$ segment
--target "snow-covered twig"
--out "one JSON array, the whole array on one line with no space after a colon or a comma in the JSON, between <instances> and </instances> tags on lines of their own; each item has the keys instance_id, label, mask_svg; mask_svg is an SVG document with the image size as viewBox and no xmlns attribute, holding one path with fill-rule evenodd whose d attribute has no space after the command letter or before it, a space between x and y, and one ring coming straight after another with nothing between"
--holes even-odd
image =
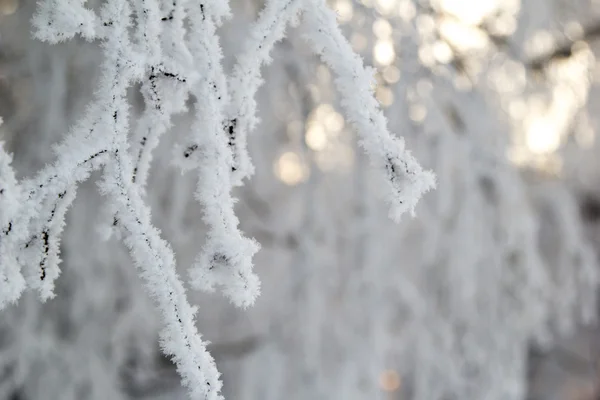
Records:
<instances>
[{"instance_id":1,"label":"snow-covered twig","mask_svg":"<svg viewBox=\"0 0 600 400\"><path fill-rule=\"evenodd\" d=\"M418 198L435 184L432 174L424 171L404 148L404 142L388 134L385 119L371 93L369 72L353 52L337 27L334 13L319 0L269 0L253 25L230 76L224 73L217 29L230 14L228 1L178 0L105 0L98 14L84 6L84 0L41 0L33 20L36 37L52 44L78 36L101 43L103 57L97 89L91 102L62 142L54 148L56 159L31 178L18 182L10 166L11 157L0 148L0 307L17 300L26 287L37 289L43 301L53 296L54 283L60 272L59 245L67 211L75 198L78 185L100 168L104 172L99 187L107 199L107 207L126 244L150 294L155 301L164 321L161 342L164 352L171 355L183 380L193 398L221 400L219 373L196 328L194 320L195 309L188 303L183 284L177 275L173 250L151 223L150 210L144 200L144 191L153 151L162 135L170 129L172 116L185 110L189 94L195 96L194 123L184 145L175 150L177 161L184 170L196 169L199 176L196 196L204 208L204 221L208 227L207 241L190 274L193 287L209 291L218 286L232 302L241 307L251 306L260 291L260 283L253 271L252 257L259 249L258 243L240 233L231 190L254 172L247 151L247 135L257 124L255 95L261 83L260 68L270 61L270 53L275 43L283 38L287 25L296 21L300 11L304 11L309 40L338 76L337 84L348 118L360 132L362 145L387 181L389 200L395 220L405 211L413 210ZM128 136L131 124L127 91L139 82L146 106L136 125L131 141Z\"/></svg>"},{"instance_id":2,"label":"snow-covered twig","mask_svg":"<svg viewBox=\"0 0 600 400\"><path fill-rule=\"evenodd\" d=\"M234 212L234 200L231 196L230 166L232 154L223 130L224 107L228 102L226 80L221 63L222 54L216 31L215 16L211 15L211 9L202 9L202 14L191 19L192 31L190 38L190 46L194 51L196 65L204 72L202 79L192 90L196 99L195 118L191 133L191 140L194 144L186 148L185 155L193 164L183 164L197 167L199 175L198 188L195 195L204 207L204 220L208 227L207 242L191 271L191 283L195 288L212 291L216 285L221 287L228 298L238 306L246 307L252 304L260 292L260 286L258 278L253 272L252 258L259 247L255 241L244 237L238 228L239 222Z\"/></svg>"},{"instance_id":3,"label":"snow-covered twig","mask_svg":"<svg viewBox=\"0 0 600 400\"><path fill-rule=\"evenodd\" d=\"M243 179L252 175L254 171L247 149L247 136L255 127L258 121L256 117L257 108L255 98L256 93L262 82L260 70L263 65L270 62L270 53L274 45L284 37L286 28L297 16L302 4L302 0L269 0L252 27L249 37L246 41L242 52L239 56L229 79L229 89L231 101L227 109L224 125L233 154L231 170L233 185L240 185Z\"/></svg>"},{"instance_id":4,"label":"snow-covered twig","mask_svg":"<svg viewBox=\"0 0 600 400\"><path fill-rule=\"evenodd\" d=\"M360 143L370 158L372 166L380 171L385 180L385 199L390 205L390 217L397 222L405 212L409 211L414 215L414 209L421 195L435 187L435 178L432 172L424 171L405 146L404 140L391 135L387 128L387 121L373 95L374 81L374 71L370 68L365 68L359 55L355 54L351 46L342 33L337 24L335 12L328 8L324 0L306 0L303 15L303 24L306 38L315 51L337 76L335 84L342 98L341 104L345 111L346 117L354 126L360 138Z\"/></svg>"},{"instance_id":5,"label":"snow-covered twig","mask_svg":"<svg viewBox=\"0 0 600 400\"><path fill-rule=\"evenodd\" d=\"M144 188L152 158L152 152L159 143L160 136L166 132L171 126L171 117L176 113L185 111L185 102L192 84L197 80L197 74L194 70L192 56L186 45L184 24L186 0L177 0L172 2L165 2L160 18L157 11L156 16L153 20L155 25L159 18L164 28L159 32L155 32L143 33L139 40L141 45L148 47L148 43L155 43L147 49L153 56L152 61L147 68L142 84L141 91L144 97L145 109L137 124L131 149L135 162L132 174L132 181ZM149 13L143 9L137 12L138 18L148 18Z\"/></svg>"},{"instance_id":6,"label":"snow-covered twig","mask_svg":"<svg viewBox=\"0 0 600 400\"><path fill-rule=\"evenodd\" d=\"M74 198L77 184L87 178L92 170L104 166L104 179L101 183L102 190L108 197L112 210L119 214L125 233L125 240L150 292L159 306L165 325L161 338L164 351L172 356L184 381L192 395L212 400L221 399L219 374L196 329L194 321L194 310L187 301L182 283L177 276L172 251L150 222L149 212L141 197L139 187L132 182L133 169L128 150L127 135L129 128L129 116L126 92L133 82L141 80L142 72L155 64L160 50L141 41L142 52L136 52L129 38L130 12L127 0L110 0L103 5L100 18L101 26L96 30L97 38L102 40L105 58L101 67L102 73L94 100L63 142L56 147L57 161L43 169L37 176L18 185L10 171L2 171L2 182L6 181L7 197L12 193L13 199L4 209L9 211L20 186L26 201L8 215L2 215L8 238L2 239L2 249L8 248L7 254L2 253L2 268L14 276L7 276L11 290L2 291L2 304L17 299L24 286L16 268L5 260L17 249L18 262L25 268L28 286L39 289L43 299L52 296L53 282L58 275L58 241L64 222L64 213ZM150 27L157 21L145 20L138 15L140 39L156 36ZM139 8L141 16L157 19L159 15L151 0L143 0ZM57 26L53 32L39 36L51 42L62 40L68 30L63 31ZM9 158L2 153L2 165L8 167Z\"/></svg>"},{"instance_id":7,"label":"snow-covered twig","mask_svg":"<svg viewBox=\"0 0 600 400\"><path fill-rule=\"evenodd\" d=\"M13 225L12 217L20 212L22 201L22 193L10 164L12 160L12 156L6 153L3 148L3 143L0 141L0 235L2 235L0 241L0 308L3 308L7 303L16 301L19 297L25 286L25 281L21 273L16 257L15 240L10 240L15 236L24 236Z\"/></svg>"}]
</instances>

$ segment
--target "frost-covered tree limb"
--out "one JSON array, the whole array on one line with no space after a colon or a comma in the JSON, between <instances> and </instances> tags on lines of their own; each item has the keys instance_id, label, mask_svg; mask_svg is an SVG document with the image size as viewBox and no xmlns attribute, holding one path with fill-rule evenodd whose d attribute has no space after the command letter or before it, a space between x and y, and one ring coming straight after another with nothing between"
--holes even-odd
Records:
<instances>
[{"instance_id":1,"label":"frost-covered tree limb","mask_svg":"<svg viewBox=\"0 0 600 400\"><path fill-rule=\"evenodd\" d=\"M0 143L0 226L3 237L0 241L0 292L2 295L0 298L0 307L4 307L7 302L13 302L18 299L25 286L25 281L21 273L17 258L16 248L14 247L15 241L7 238L17 236L21 232L13 231L13 223L12 218L20 212L22 197L21 189L16 179L10 164L13 158L3 150L2 143Z\"/></svg>"},{"instance_id":2,"label":"frost-covered tree limb","mask_svg":"<svg viewBox=\"0 0 600 400\"><path fill-rule=\"evenodd\" d=\"M36 179L24 182L30 201L25 204L25 210L16 221L29 226L26 242L21 245L25 258L20 261L27 272L29 286L40 290L44 299L52 295L53 281L58 274L58 236L64 223L64 213L75 195L67 196L70 192L74 193L76 183L87 178L90 172L103 164L105 177L101 185L102 190L109 198L111 207L119 216L126 234L125 241L163 315L165 326L161 339L165 352L173 356L184 382L192 395L201 394L203 398L218 400L220 388L219 375L213 361L196 331L193 310L187 301L182 284L175 272L173 255L168 245L159 237L158 232L150 223L149 213L132 181L132 163L128 155L128 108L125 98L127 88L140 77L147 63L152 62L159 51L146 44L145 52L140 54L135 51L129 39L128 29L130 25L128 4L123 0L106 2L101 12L102 28L98 38L103 40L105 58L96 99L88 108L87 113L73 129L71 134L56 150L58 161L38 174ZM139 18L143 38L157 37L143 20ZM151 14L152 2L147 0L142 8L140 15ZM60 31L54 38L61 38ZM39 219L39 213L46 216Z\"/></svg>"},{"instance_id":3,"label":"frost-covered tree limb","mask_svg":"<svg viewBox=\"0 0 600 400\"><path fill-rule=\"evenodd\" d=\"M361 145L369 156L374 167L381 171L381 175L385 180L385 199L390 205L390 217L398 222L404 212L409 211L414 214L414 209L419 198L435 186L435 178L431 172L424 171L405 147L404 140L391 136L387 128L387 121L373 95L374 79L372 69L364 67L361 57L356 55L338 27L335 12L327 7L323 0L307 0L304 15L305 36L314 49L337 76L334 83L342 98L342 105L346 113L346 117L355 127L361 139Z\"/></svg>"},{"instance_id":4,"label":"frost-covered tree limb","mask_svg":"<svg viewBox=\"0 0 600 400\"><path fill-rule=\"evenodd\" d=\"M162 10L157 10L150 26L154 32L143 32L139 40L140 45L148 47L147 51L153 55L153 61L149 64L144 77L141 90L144 97L145 109L137 124L132 145L132 153L135 158L135 164L132 176L132 181L143 187L146 182L149 168L152 158L152 152L158 144L161 135L168 131L171 125L171 117L176 113L185 111L185 105L191 85L197 80L197 73L194 69L192 56L184 39L186 31L183 25L186 16L185 9L187 1L180 0L172 2L163 2ZM150 11L140 10L136 13L141 18L149 18ZM159 32L154 26L160 18L162 28Z\"/></svg>"},{"instance_id":5,"label":"frost-covered tree limb","mask_svg":"<svg viewBox=\"0 0 600 400\"><path fill-rule=\"evenodd\" d=\"M195 49L195 63L204 73L200 81L193 89L195 100L195 118L190 137L194 145L187 147L184 157L195 163L199 174L199 179L196 197L204 207L204 220L209 228L207 241L191 272L192 285L197 288L211 291L216 284L221 287L228 298L237 305L246 307L252 304L260 291L259 281L252 271L252 257L258 249L257 243L243 236L238 229L238 220L234 213L234 200L230 194L232 186L230 179L231 151L222 128L224 108L228 101L226 80L221 63L222 54L216 33L216 24L212 21L219 20L218 16L212 14L213 9L207 8L192 20L192 33L189 42L202 44Z\"/></svg>"},{"instance_id":6,"label":"frost-covered tree limb","mask_svg":"<svg viewBox=\"0 0 600 400\"><path fill-rule=\"evenodd\" d=\"M343 97L348 119L353 122L371 159L389 186L387 199L392 205L391 214L396 221L405 210L413 211L420 196L435 185L432 173L423 171L405 148L402 140L392 137L371 93L369 72L353 52L335 24L335 15L321 1L269 0L251 27L231 75L225 74L217 29L230 14L227 0L191 0L105 0L98 13L86 7L84 0L42 0L32 21L37 39L53 44L79 36L101 44L103 58L94 98L54 151L56 159L32 177L18 182L10 165L11 157L0 149L0 307L17 300L26 288L37 290L43 301L54 296L54 284L60 273L60 241L67 211L76 197L77 188L95 171L101 170L100 192L105 196L110 218L106 223L118 229L163 320L161 342L164 352L171 356L192 398L220 399L221 384L216 366L195 326L195 310L188 302L182 280L177 276L174 252L151 221L150 208L143 199L153 151L171 127L173 116L186 111L188 96L194 96L193 125L182 146L175 146L175 163L184 169L198 172L197 197L203 208L203 219L208 228L207 241L190 272L192 286L209 292L217 287L237 306L248 307L260 293L260 283L253 271L253 257L260 245L241 234L231 190L254 172L247 150L247 137L257 124L256 92L262 82L260 68L269 62L274 44L283 39L288 24L303 22L310 43L338 75L338 90ZM128 90L140 82L145 110L134 120L127 97ZM303 10L304 20L297 18Z\"/></svg>"},{"instance_id":7,"label":"frost-covered tree limb","mask_svg":"<svg viewBox=\"0 0 600 400\"><path fill-rule=\"evenodd\" d=\"M262 82L260 70L263 65L270 62L270 54L274 45L284 37L286 26L297 18L302 4L302 0L269 0L252 27L251 34L242 52L238 57L229 81L231 102L227 110L227 117L224 124L233 153L232 175L234 184L241 184L241 180L253 174L253 168L247 150L247 136L255 127L258 122L256 116L257 110L255 95Z\"/></svg>"}]
</instances>

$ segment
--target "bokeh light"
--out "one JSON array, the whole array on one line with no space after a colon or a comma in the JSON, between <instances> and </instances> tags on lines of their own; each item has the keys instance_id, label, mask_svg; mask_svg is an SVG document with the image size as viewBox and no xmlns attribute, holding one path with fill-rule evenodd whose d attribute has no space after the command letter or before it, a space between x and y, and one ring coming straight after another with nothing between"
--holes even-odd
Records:
<instances>
[{"instance_id":1,"label":"bokeh light","mask_svg":"<svg viewBox=\"0 0 600 400\"><path fill-rule=\"evenodd\" d=\"M379 382L381 389L387 392L394 392L398 390L401 386L401 379L399 374L394 370L386 370L381 373L379 378Z\"/></svg>"},{"instance_id":2,"label":"bokeh light","mask_svg":"<svg viewBox=\"0 0 600 400\"><path fill-rule=\"evenodd\" d=\"M306 180L309 174L308 168L298 154L294 152L289 151L282 154L275 163L274 170L275 175L284 183L291 186L296 185Z\"/></svg>"},{"instance_id":3,"label":"bokeh light","mask_svg":"<svg viewBox=\"0 0 600 400\"><path fill-rule=\"evenodd\" d=\"M375 45L373 49L373 55L375 60L379 65L383 66L387 66L393 63L395 59L396 53L395 55L394 43L390 40L378 40Z\"/></svg>"},{"instance_id":4,"label":"bokeh light","mask_svg":"<svg viewBox=\"0 0 600 400\"><path fill-rule=\"evenodd\" d=\"M450 14L461 21L462 23L472 25L478 25L487 17L493 13L499 8L501 1L499 0L439 0L441 10L446 13Z\"/></svg>"}]
</instances>

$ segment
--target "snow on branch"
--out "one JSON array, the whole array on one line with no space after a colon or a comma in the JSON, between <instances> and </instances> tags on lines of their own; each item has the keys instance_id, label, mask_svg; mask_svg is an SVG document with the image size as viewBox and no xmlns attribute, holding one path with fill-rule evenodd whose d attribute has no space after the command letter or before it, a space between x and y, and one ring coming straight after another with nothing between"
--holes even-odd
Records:
<instances>
[{"instance_id":1,"label":"snow on branch","mask_svg":"<svg viewBox=\"0 0 600 400\"><path fill-rule=\"evenodd\" d=\"M232 154L226 135L223 130L224 108L229 100L227 92L226 79L221 63L222 53L216 31L215 16L211 15L211 9L200 9L202 14L191 19L192 29L190 36L190 47L194 48L195 64L203 72L202 77L192 90L196 100L195 109L195 118L189 138L192 145L188 145L184 152L184 158L188 158L193 164L183 164L183 168L196 166L199 174L198 187L195 195L203 206L205 222L209 228L207 240L190 273L192 285L198 289L212 291L217 286L221 287L225 295L236 305L246 307L252 304L260 292L260 284L258 278L253 272L252 256L260 249L254 240L244 237L238 228L239 222L234 212L234 200L231 195L232 186L230 173Z\"/></svg>"},{"instance_id":2,"label":"snow on branch","mask_svg":"<svg viewBox=\"0 0 600 400\"><path fill-rule=\"evenodd\" d=\"M0 234L2 237L0 240L0 308L3 308L7 303L16 301L19 297L25 286L25 281L21 273L16 256L15 240L11 238L19 235L19 238L24 235L13 224L12 217L20 212L22 201L22 193L10 164L13 157L4 151L2 142L0 142Z\"/></svg>"},{"instance_id":3,"label":"snow on branch","mask_svg":"<svg viewBox=\"0 0 600 400\"><path fill-rule=\"evenodd\" d=\"M156 48L152 48L153 59L146 70L141 89L144 98L145 108L144 112L138 121L132 145L132 153L135 158L135 164L132 174L132 181L141 187L145 186L152 157L152 152L158 144L161 135L168 131L171 125L171 119L174 114L185 111L185 105L191 86L198 79L198 74L194 71L193 58L186 45L184 24L186 0L176 0L172 2L165 2L161 14L154 18L154 22L160 18L162 30L151 35L144 32L139 44L153 43ZM142 18L150 14L141 9L137 14Z\"/></svg>"},{"instance_id":4,"label":"snow on branch","mask_svg":"<svg viewBox=\"0 0 600 400\"><path fill-rule=\"evenodd\" d=\"M258 243L240 233L231 190L254 172L247 151L247 135L257 124L255 95L261 83L260 68L270 61L270 53L275 43L283 38L287 26L303 11L308 40L338 76L336 83L348 118L358 130L362 144L388 185L386 198L392 206L391 215L397 220L406 209L412 211L420 196L435 185L433 175L423 170L405 149L403 141L390 135L386 127L386 121L371 93L371 74L354 53L336 25L335 14L320 0L269 0L250 30L230 76L225 75L217 29L231 14L227 0L106 0L98 13L84 6L84 0L40 0L33 22L37 39L53 44L79 36L100 42L103 55L97 87L91 102L60 144L54 147L56 159L32 177L18 181L10 165L11 157L0 147L0 308L17 300L26 288L37 290L42 300L53 297L54 283L60 274L60 239L65 223L65 215L75 198L78 185L98 169L104 172L98 186L107 199L110 221L121 233L148 291L159 309L165 324L160 336L163 351L172 357L191 397L212 400L221 399L219 373L195 325L195 309L188 303L183 284L177 274L173 251L151 222L150 209L143 199L153 151L164 134L169 132L173 115L186 111L186 101L191 94L194 98L194 122L184 145L175 147L176 162L185 170L195 170L198 174L196 197L203 206L203 218L208 228L207 240L190 273L192 287L209 291L219 288L236 305L247 308L260 293L260 283L253 271L252 258L259 248ZM140 82L145 107L138 119L132 123L126 91Z\"/></svg>"},{"instance_id":5,"label":"snow on branch","mask_svg":"<svg viewBox=\"0 0 600 400\"><path fill-rule=\"evenodd\" d=\"M156 301L166 325L160 337L164 351L173 357L179 372L192 395L212 400L221 399L219 373L196 329L194 321L194 310L187 301L183 285L176 274L173 254L167 243L160 239L157 229L150 224L149 211L141 199L139 186L132 183L133 172L131 158L128 153L129 107L126 100L127 89L135 82L141 80L144 71L151 70L160 56L160 49L141 40L137 49L129 38L131 26L129 4L124 0L109 0L104 5L98 18L101 22L96 37L102 40L104 58L95 98L63 142L55 148L57 160L43 169L33 178L18 184L8 166L9 159L3 152L1 178L7 196L2 197L11 213L2 213L7 238L2 238L1 269L11 290L2 290L2 304L16 300L25 286L18 270L20 265L26 273L27 286L40 290L43 299L52 296L53 282L58 275L58 241L63 226L66 210L74 198L77 183L87 179L92 170L104 167L104 178L100 187L107 196L112 209L119 214L125 234L125 240L151 294ZM158 30L152 29L160 22L157 3L153 0L145 0L138 4L138 39L158 38ZM54 31L46 34L45 40L54 43L68 36L69 26L63 31L57 25ZM26 201L16 209L13 197L19 194L19 185ZM14 254L18 262L18 266L10 259Z\"/></svg>"},{"instance_id":6,"label":"snow on branch","mask_svg":"<svg viewBox=\"0 0 600 400\"><path fill-rule=\"evenodd\" d=\"M76 184L88 178L92 171L102 166L110 149L109 132L107 128L118 122L117 115L126 116L128 107L125 98L126 90L136 75L139 75L140 63L136 59L128 38L129 14L127 5L124 1L107 2L102 10L101 18L103 27L98 36L104 39L104 51L105 57L102 67L103 72L95 98L65 140L54 149L58 157L55 163L44 168L35 178L24 181L22 185L28 195L28 199L15 223L27 227L27 236L20 246L22 250L20 262L24 268L28 287L39 290L42 300L53 297L54 281L60 273L58 266L60 260L58 256L60 235L64 226L64 217L69 206L75 198ZM119 121L118 125L122 129L127 123Z\"/></svg>"},{"instance_id":7,"label":"snow on branch","mask_svg":"<svg viewBox=\"0 0 600 400\"><path fill-rule=\"evenodd\" d=\"M227 116L224 122L229 145L232 149L233 155L231 170L234 185L240 185L243 179L253 174L253 168L247 149L247 134L254 129L258 121L256 117L257 107L254 97L262 82L260 70L263 65L270 62L270 53L275 43L281 40L284 36L287 25L297 17L302 1L298 0L269 0L252 27L249 37L242 52L238 57L229 81L231 101L227 110Z\"/></svg>"},{"instance_id":8,"label":"snow on branch","mask_svg":"<svg viewBox=\"0 0 600 400\"><path fill-rule=\"evenodd\" d=\"M176 272L173 252L167 242L161 238L158 230L150 223L150 211L142 199L137 188L130 180L132 169L132 162L127 150L127 143L124 139L124 135L116 135L115 140L115 149L111 155L111 161L105 166L104 179L100 185L103 193L113 199L111 203L114 212L121 216L121 224L126 234L124 240L143 279L147 288L157 304L164 321L164 326L160 336L162 349L165 353L172 356L183 383L189 390L191 398L200 398L214 400L222 399L219 393L222 385L214 360L206 349L206 343L202 341L197 331L194 319L195 310L187 300L184 287Z\"/></svg>"},{"instance_id":9,"label":"snow on branch","mask_svg":"<svg viewBox=\"0 0 600 400\"><path fill-rule=\"evenodd\" d=\"M97 18L93 11L89 10L84 7L85 0L46 0L38 2L37 11L32 21L35 29L34 34L37 39L51 43L57 43L71 39L78 34L88 40L92 40L96 38L96 30Z\"/></svg>"},{"instance_id":10,"label":"snow on branch","mask_svg":"<svg viewBox=\"0 0 600 400\"><path fill-rule=\"evenodd\" d=\"M145 108L135 127L130 152L135 160L130 181L138 185L140 192L144 193L146 183L154 149L158 146L161 136L171 128L171 119L175 114L186 111L186 101L192 84L197 80L198 74L194 71L193 58L184 41L186 32L184 25L186 0L177 0L170 2L161 2L162 7L154 0L143 0L136 3L135 12L138 22L136 26L135 43L140 53L146 55L146 65L141 84L141 91L144 101ZM108 236L115 230L120 228L120 215L114 214L104 222L102 231Z\"/></svg>"},{"instance_id":11,"label":"snow on branch","mask_svg":"<svg viewBox=\"0 0 600 400\"><path fill-rule=\"evenodd\" d=\"M435 175L429 171L424 171L405 146L404 140L391 135L387 128L387 121L373 95L374 78L372 69L364 67L362 59L354 52L338 26L335 12L327 7L324 0L306 0L303 18L305 37L322 59L337 76L335 84L342 98L341 104L345 111L346 117L354 126L360 138L360 143L370 158L372 165L381 172L381 176L385 178L385 199L390 205L390 217L397 222L407 210L414 214L414 209L418 201L423 194L435 187Z\"/></svg>"}]
</instances>

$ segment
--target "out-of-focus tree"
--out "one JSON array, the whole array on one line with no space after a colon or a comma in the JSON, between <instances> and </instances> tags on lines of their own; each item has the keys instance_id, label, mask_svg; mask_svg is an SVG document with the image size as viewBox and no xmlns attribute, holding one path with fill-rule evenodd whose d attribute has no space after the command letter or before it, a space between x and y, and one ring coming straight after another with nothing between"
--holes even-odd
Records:
<instances>
[{"instance_id":1,"label":"out-of-focus tree","mask_svg":"<svg viewBox=\"0 0 600 400\"><path fill-rule=\"evenodd\" d=\"M596 318L597 257L591 249L596 240L598 170L595 143L595 37L598 9L594 1L340 0L329 2L353 48L377 68L375 95L386 112L391 130L403 136L419 161L437 173L438 187L417 206L417 217L393 224L384 203L378 197L377 171L370 169L344 111L349 99L338 96L336 70L316 56L305 37L311 33L306 23L291 29L271 54L274 61L263 69L264 84L256 97L261 121L247 139L256 174L235 192L242 231L263 245L255 257L256 273L262 281L262 294L255 306L241 313L217 298L191 292L192 302L200 305L198 328L213 344L208 346L223 374L225 398L234 399L413 399L417 400L567 398L592 394L595 369L584 361L596 350L569 351L563 339ZM177 387L175 376L159 358L157 339L161 321L118 239L102 241L93 227L108 217L95 215L104 202L92 184L83 184L71 209L61 247L62 273L57 281L56 298L42 305L27 292L18 305L2 311L2 397L17 396L27 399L142 398ZM31 175L53 159L47 146L59 142L90 100L101 54L95 43L71 42L51 47L30 39L29 20L35 5L5 1L1 18L3 140L12 153L18 177ZM209 228L202 220L202 209L192 201L198 177L171 167L173 146L182 141L194 125L193 114L179 114L154 153L146 193L153 220L171 244L180 266L192 265ZM226 72L233 69L250 25L265 4L248 0L232 4L234 17L220 28ZM129 93L135 116L145 109L137 88ZM533 354L547 354L559 361L534 363ZM554 363L566 371L552 374ZM562 376L575 377L562 385Z\"/></svg>"}]
</instances>

